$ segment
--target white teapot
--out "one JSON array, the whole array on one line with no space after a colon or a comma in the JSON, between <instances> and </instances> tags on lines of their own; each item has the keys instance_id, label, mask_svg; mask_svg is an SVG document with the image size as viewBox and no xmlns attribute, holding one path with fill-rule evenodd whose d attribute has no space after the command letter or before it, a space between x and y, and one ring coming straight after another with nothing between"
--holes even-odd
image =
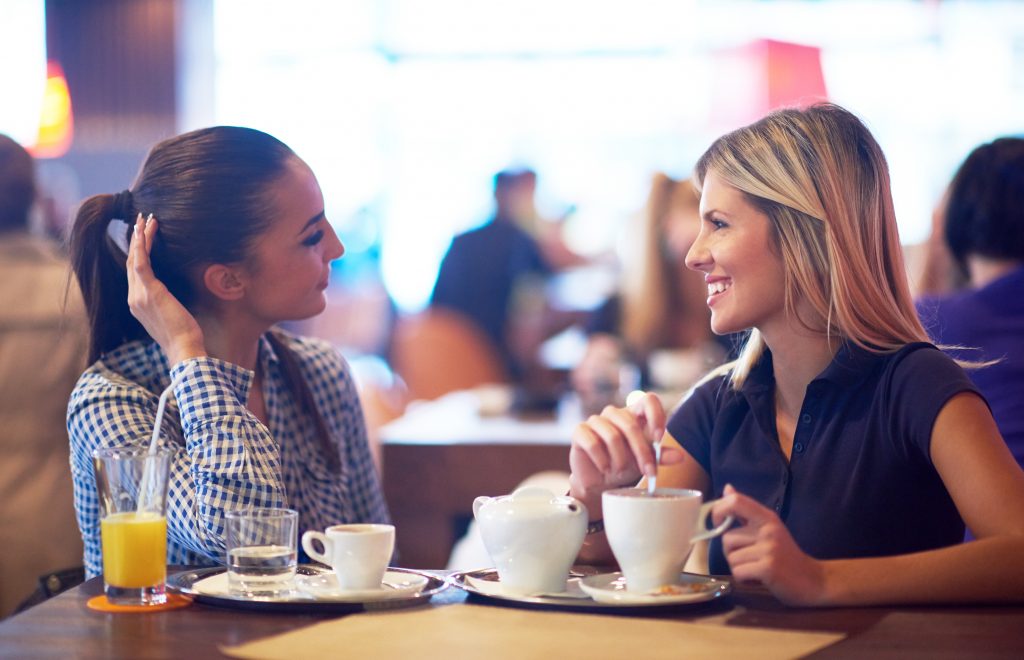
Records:
<instances>
[{"instance_id":1,"label":"white teapot","mask_svg":"<svg viewBox=\"0 0 1024 660\"><path fill-rule=\"evenodd\" d=\"M586 508L581 502L567 495L559 496L544 488L529 487L519 489L510 495L495 497L477 496L473 505L474 516L479 526L485 546L498 572L503 592L515 594L556 593L565 591L569 571L581 547L586 534L588 515Z\"/></svg>"}]
</instances>

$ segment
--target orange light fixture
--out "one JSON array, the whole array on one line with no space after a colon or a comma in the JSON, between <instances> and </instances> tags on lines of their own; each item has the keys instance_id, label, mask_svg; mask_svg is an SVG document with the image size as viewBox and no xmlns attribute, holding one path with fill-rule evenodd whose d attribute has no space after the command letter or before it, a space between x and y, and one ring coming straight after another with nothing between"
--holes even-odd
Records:
<instances>
[{"instance_id":1,"label":"orange light fixture","mask_svg":"<svg viewBox=\"0 0 1024 660\"><path fill-rule=\"evenodd\" d=\"M73 135L73 117L71 100L68 86L61 66L56 62L48 62L47 67L47 77L44 93L37 141L29 150L36 158L56 158L64 155L70 147Z\"/></svg>"}]
</instances>

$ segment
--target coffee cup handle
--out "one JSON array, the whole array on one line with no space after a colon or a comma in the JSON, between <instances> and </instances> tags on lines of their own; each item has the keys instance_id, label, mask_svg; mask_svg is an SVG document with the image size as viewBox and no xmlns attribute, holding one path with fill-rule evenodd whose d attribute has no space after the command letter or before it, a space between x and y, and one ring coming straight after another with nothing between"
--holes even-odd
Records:
<instances>
[{"instance_id":1,"label":"coffee cup handle","mask_svg":"<svg viewBox=\"0 0 1024 660\"><path fill-rule=\"evenodd\" d=\"M702 505L698 517L698 529L705 530L692 537L690 543L694 543L716 537L725 532L733 524L734 518L731 514L717 527L710 530L706 530L706 520L713 506L717 500L712 500Z\"/></svg>"},{"instance_id":2,"label":"coffee cup handle","mask_svg":"<svg viewBox=\"0 0 1024 660\"><path fill-rule=\"evenodd\" d=\"M331 554L330 547L330 539L324 534L317 531L311 530L304 533L301 540L302 546L307 555L320 562L327 565L331 565L331 560L328 556ZM316 550L313 543L314 540L319 540L324 548L324 554Z\"/></svg>"}]
</instances>

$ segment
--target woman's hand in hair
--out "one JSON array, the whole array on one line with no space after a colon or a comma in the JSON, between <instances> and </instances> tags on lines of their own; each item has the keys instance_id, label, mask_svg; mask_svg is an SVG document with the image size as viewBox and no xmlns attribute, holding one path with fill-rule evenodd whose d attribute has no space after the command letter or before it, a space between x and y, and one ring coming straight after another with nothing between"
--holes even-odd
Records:
<instances>
[{"instance_id":1,"label":"woman's hand in hair","mask_svg":"<svg viewBox=\"0 0 1024 660\"><path fill-rule=\"evenodd\" d=\"M207 355L202 329L192 315L155 276L151 266L150 254L157 229L157 221L151 214L145 222L140 213L131 238L126 265L128 282L128 305L133 315L164 351L171 365L192 357L198 357Z\"/></svg>"},{"instance_id":2,"label":"woman's hand in hair","mask_svg":"<svg viewBox=\"0 0 1024 660\"><path fill-rule=\"evenodd\" d=\"M722 536L723 549L734 578L742 582L760 582L780 600L791 605L813 606L822 604L825 599L826 574L824 564L803 552L775 512L737 491L730 485L726 485L723 496L712 508L712 518L715 525L721 524L730 514L739 522Z\"/></svg>"}]
</instances>

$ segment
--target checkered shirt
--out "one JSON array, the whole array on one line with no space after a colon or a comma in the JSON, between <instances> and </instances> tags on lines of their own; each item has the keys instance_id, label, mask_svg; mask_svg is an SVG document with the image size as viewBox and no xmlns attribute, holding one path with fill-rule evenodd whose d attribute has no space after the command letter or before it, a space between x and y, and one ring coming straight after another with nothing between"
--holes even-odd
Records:
<instances>
[{"instance_id":1,"label":"checkered shirt","mask_svg":"<svg viewBox=\"0 0 1024 660\"><path fill-rule=\"evenodd\" d=\"M162 349L153 341L132 341L103 356L83 374L71 396L67 415L76 513L85 548L84 559L88 577L102 573L99 505L91 453L100 447L148 446L160 394L190 362L195 365L168 401L161 427L160 446L173 452L167 502L168 564L205 565L223 564L225 551L224 511L263 506L287 506L299 511L299 533L347 522L389 522L389 516L367 442L365 424L356 389L345 360L328 343L275 331L294 354L342 461L341 476L330 473L316 438L314 424L305 418L295 398L287 388L277 358L265 336L260 341L258 358L263 375L263 391L269 423L266 427L244 406L255 374L234 364L210 357L186 360L170 368Z\"/></svg>"}]
</instances>

